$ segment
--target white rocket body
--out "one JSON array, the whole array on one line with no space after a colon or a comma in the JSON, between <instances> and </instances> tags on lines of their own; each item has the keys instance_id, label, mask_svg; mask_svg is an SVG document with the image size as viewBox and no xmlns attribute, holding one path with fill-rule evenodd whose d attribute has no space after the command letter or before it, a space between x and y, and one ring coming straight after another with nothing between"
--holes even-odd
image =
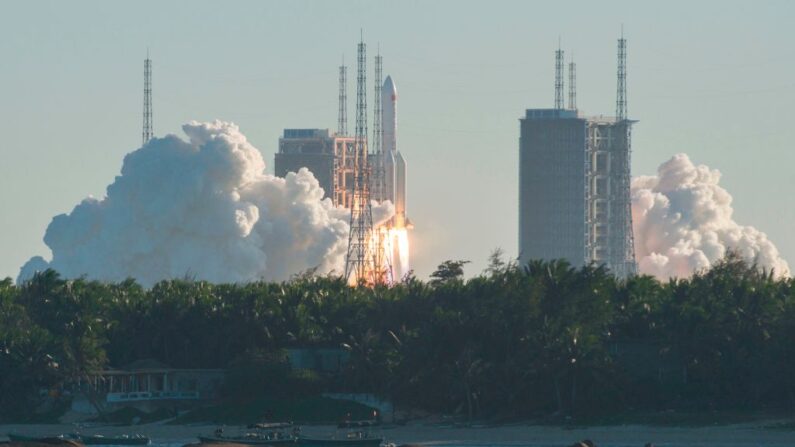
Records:
<instances>
[{"instance_id":1,"label":"white rocket body","mask_svg":"<svg viewBox=\"0 0 795 447\"><path fill-rule=\"evenodd\" d=\"M406 230L413 227L406 216L406 182L407 168L405 160L402 155L397 149L397 111L396 107L397 95L395 85L390 76L387 76L381 89L383 113L383 139L382 143L385 186L384 199L392 202L395 207L395 215L391 223L392 228L402 230L390 233L390 245L392 249L391 263L395 280L399 280L409 273L409 247Z\"/></svg>"},{"instance_id":2,"label":"white rocket body","mask_svg":"<svg viewBox=\"0 0 795 447\"><path fill-rule=\"evenodd\" d=\"M383 126L383 136L382 147L384 152L385 190L385 199L391 201L395 206L395 227L406 227L406 162L402 155L397 149L396 139L397 129L396 103L397 99L397 92L391 76L387 76L382 88Z\"/></svg>"}]
</instances>

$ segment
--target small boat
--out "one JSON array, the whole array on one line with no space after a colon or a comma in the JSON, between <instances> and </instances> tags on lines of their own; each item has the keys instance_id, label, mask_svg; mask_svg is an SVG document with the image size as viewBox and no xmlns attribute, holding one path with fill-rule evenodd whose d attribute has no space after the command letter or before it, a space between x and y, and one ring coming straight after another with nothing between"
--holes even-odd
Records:
<instances>
[{"instance_id":1,"label":"small boat","mask_svg":"<svg viewBox=\"0 0 795 447\"><path fill-rule=\"evenodd\" d=\"M50 443L54 440L63 440L68 439L64 435L46 436L35 436L21 435L13 433L8 433L7 436L11 442L26 443Z\"/></svg>"},{"instance_id":2,"label":"small boat","mask_svg":"<svg viewBox=\"0 0 795 447\"><path fill-rule=\"evenodd\" d=\"M103 445L114 446L119 445L123 446L136 445L146 445L150 443L150 438L140 435L103 436L101 435L84 435L76 433L64 434L53 436L37 437L9 433L8 436L11 442L30 443L46 443L51 444L60 441L70 441L79 443L85 445Z\"/></svg>"},{"instance_id":3,"label":"small boat","mask_svg":"<svg viewBox=\"0 0 795 447\"><path fill-rule=\"evenodd\" d=\"M283 431L294 427L294 424L290 422L259 422L261 423L251 424L246 427L249 429L254 429L272 431Z\"/></svg>"},{"instance_id":4,"label":"small boat","mask_svg":"<svg viewBox=\"0 0 795 447\"><path fill-rule=\"evenodd\" d=\"M300 447L380 447L384 442L384 438L372 436L367 428L379 425L377 421L366 420L364 421L344 421L339 423L337 428L350 430L343 436L338 438L319 438L299 437L299 441Z\"/></svg>"},{"instance_id":5,"label":"small boat","mask_svg":"<svg viewBox=\"0 0 795 447\"><path fill-rule=\"evenodd\" d=\"M241 436L199 436L198 439L204 444L239 444L257 446L281 446L296 445L296 439L269 439L262 437L255 437L245 435Z\"/></svg>"},{"instance_id":6,"label":"small boat","mask_svg":"<svg viewBox=\"0 0 795 447\"><path fill-rule=\"evenodd\" d=\"M351 432L345 437L340 439L324 438L309 438L303 437L299 438L299 447L378 447L382 445L384 441L384 439L380 437L371 437L365 432Z\"/></svg>"},{"instance_id":7,"label":"small boat","mask_svg":"<svg viewBox=\"0 0 795 447\"><path fill-rule=\"evenodd\" d=\"M342 429L363 429L368 427L372 427L379 426L380 422L373 420L351 421L345 421L339 422L337 428Z\"/></svg>"},{"instance_id":8,"label":"small boat","mask_svg":"<svg viewBox=\"0 0 795 447\"><path fill-rule=\"evenodd\" d=\"M212 436L198 436L199 440L203 443L210 444L227 444L231 443L247 445L280 447L281 446L288 446L297 444L297 436L286 433L286 429L293 427L292 423L259 423L247 426L250 431L236 436L228 436L223 434L223 430L219 428ZM295 426L294 433L301 431Z\"/></svg>"}]
</instances>

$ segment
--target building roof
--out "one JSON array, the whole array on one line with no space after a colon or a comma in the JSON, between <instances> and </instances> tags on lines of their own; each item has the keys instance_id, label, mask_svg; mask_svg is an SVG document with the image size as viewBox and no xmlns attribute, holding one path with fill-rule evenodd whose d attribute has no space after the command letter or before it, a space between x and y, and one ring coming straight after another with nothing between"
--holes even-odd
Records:
<instances>
[{"instance_id":1,"label":"building roof","mask_svg":"<svg viewBox=\"0 0 795 447\"><path fill-rule=\"evenodd\" d=\"M171 367L155 359L149 358L134 361L129 364L122 367L121 369L129 371L154 370L171 369Z\"/></svg>"},{"instance_id":2,"label":"building roof","mask_svg":"<svg viewBox=\"0 0 795 447\"><path fill-rule=\"evenodd\" d=\"M204 368L174 368L155 359L150 358L148 359L141 359L119 368L110 367L100 373L102 375L121 375L141 373L154 373L173 372L180 371L185 372L189 371L194 372L221 372L225 371L224 369Z\"/></svg>"},{"instance_id":3,"label":"building roof","mask_svg":"<svg viewBox=\"0 0 795 447\"><path fill-rule=\"evenodd\" d=\"M536 120L559 119L581 119L590 123L610 125L625 121L631 125L638 122L637 120L628 119L620 120L613 116L601 115L595 115L587 116L583 114L578 110L564 109L557 109L551 108L549 109L526 109L526 116L522 119Z\"/></svg>"},{"instance_id":4,"label":"building roof","mask_svg":"<svg viewBox=\"0 0 795 447\"><path fill-rule=\"evenodd\" d=\"M526 112L525 119L573 119L580 118L577 110L561 109L527 109Z\"/></svg>"},{"instance_id":5,"label":"building roof","mask_svg":"<svg viewBox=\"0 0 795 447\"><path fill-rule=\"evenodd\" d=\"M288 139L320 138L328 138L332 135L329 129L307 128L287 128L284 129L283 138Z\"/></svg>"}]
</instances>

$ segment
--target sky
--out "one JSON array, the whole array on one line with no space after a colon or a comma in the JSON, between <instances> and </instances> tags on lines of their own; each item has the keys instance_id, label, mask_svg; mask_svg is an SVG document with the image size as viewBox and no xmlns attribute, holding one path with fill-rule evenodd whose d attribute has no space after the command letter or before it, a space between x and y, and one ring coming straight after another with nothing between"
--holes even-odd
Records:
<instances>
[{"instance_id":1,"label":"sky","mask_svg":"<svg viewBox=\"0 0 795 447\"><path fill-rule=\"evenodd\" d=\"M578 108L591 116L615 112L616 41L623 27L628 43L628 105L630 118L639 120L633 132L633 175L653 174L659 164L680 152L723 173L722 185L734 196L735 221L765 231L790 263L795 263L794 203L795 79L795 1L548 2L518 1L198 1L75 2L3 1L0 27L0 277L16 277L20 266L33 255L51 255L42 238L53 216L69 211L86 196L101 197L120 169L124 155L140 147L142 112L142 71L148 47L153 63L154 134L181 133L180 126L189 120L233 120L264 156L270 173L282 128L336 128L338 67L344 54L352 80L356 47L361 32L368 46L369 64L378 46L384 59L384 75L391 74L398 91L398 146L408 162L408 214L416 226L411 236L413 268L425 278L445 259L469 260L468 275L482 271L495 247L512 257L517 255L518 155L519 119L527 108L552 107L554 98L554 53L560 39L567 58L576 61ZM353 83L349 84L349 117L353 118Z\"/></svg>"}]
</instances>

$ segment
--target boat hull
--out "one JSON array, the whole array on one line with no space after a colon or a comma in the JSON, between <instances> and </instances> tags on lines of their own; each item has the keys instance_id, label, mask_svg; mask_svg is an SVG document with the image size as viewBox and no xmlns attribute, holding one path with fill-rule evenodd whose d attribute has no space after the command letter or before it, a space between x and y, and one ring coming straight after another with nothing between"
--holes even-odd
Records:
<instances>
[{"instance_id":1,"label":"boat hull","mask_svg":"<svg viewBox=\"0 0 795 447\"><path fill-rule=\"evenodd\" d=\"M281 447L285 447L293 445L297 445L297 441L294 439L283 439L273 440L250 438L240 437L242 438L232 437L220 437L198 436L200 441L205 444L231 444L229 443L237 444L261 446Z\"/></svg>"},{"instance_id":2,"label":"boat hull","mask_svg":"<svg viewBox=\"0 0 795 447\"><path fill-rule=\"evenodd\" d=\"M31 436L21 435L9 433L7 436L11 442L40 442L48 440L60 439L64 439L63 436L43 436L45 437L37 436Z\"/></svg>"},{"instance_id":3,"label":"boat hull","mask_svg":"<svg viewBox=\"0 0 795 447\"><path fill-rule=\"evenodd\" d=\"M304 438L300 438L299 443L300 447L379 447L383 442L383 438L367 438L345 439L326 439Z\"/></svg>"},{"instance_id":4,"label":"boat hull","mask_svg":"<svg viewBox=\"0 0 795 447\"><path fill-rule=\"evenodd\" d=\"M9 433L8 436L11 443L22 444L54 445L53 446L59 445L64 446L81 446L82 444L77 440L63 435L53 436L30 436L14 434Z\"/></svg>"},{"instance_id":5,"label":"boat hull","mask_svg":"<svg viewBox=\"0 0 795 447\"><path fill-rule=\"evenodd\" d=\"M76 439L84 445L119 445L123 446L136 445L147 445L150 443L150 439L146 437L114 437L92 436L85 436L79 435Z\"/></svg>"}]
</instances>

